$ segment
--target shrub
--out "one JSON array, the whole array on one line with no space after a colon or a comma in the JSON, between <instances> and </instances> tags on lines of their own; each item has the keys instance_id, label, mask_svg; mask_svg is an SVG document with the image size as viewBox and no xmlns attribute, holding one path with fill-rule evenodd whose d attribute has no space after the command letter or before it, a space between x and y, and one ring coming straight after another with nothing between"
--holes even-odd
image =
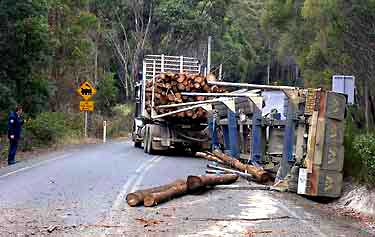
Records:
<instances>
[{"instance_id":1,"label":"shrub","mask_svg":"<svg viewBox=\"0 0 375 237\"><path fill-rule=\"evenodd\" d=\"M355 178L359 180L363 179L360 177L362 168L362 163L361 161L356 154L356 152L354 149L354 145L355 137L362 133L362 131L357 128L354 123L350 118L347 118L345 125L345 129L344 144L345 150L344 175L346 176L350 176Z\"/></svg>"},{"instance_id":2,"label":"shrub","mask_svg":"<svg viewBox=\"0 0 375 237\"><path fill-rule=\"evenodd\" d=\"M127 103L129 104L116 105L118 106L113 107L112 111L114 115L112 118L112 121L110 121L108 132L108 136L115 137L120 137L127 136L130 131L131 133L131 131L133 124L133 120L134 104Z\"/></svg>"},{"instance_id":3,"label":"shrub","mask_svg":"<svg viewBox=\"0 0 375 237\"><path fill-rule=\"evenodd\" d=\"M7 137L5 136L0 136L0 160L3 159L7 159L8 154L9 142Z\"/></svg>"},{"instance_id":4,"label":"shrub","mask_svg":"<svg viewBox=\"0 0 375 237\"><path fill-rule=\"evenodd\" d=\"M35 119L28 119L25 124L23 134L23 138L21 146L23 150L29 150L35 147L44 147L59 143L62 140L67 136L75 135L79 136L81 132L80 126L82 126L80 121L80 117L76 115L72 115L59 112L43 112L38 115Z\"/></svg>"},{"instance_id":5,"label":"shrub","mask_svg":"<svg viewBox=\"0 0 375 237\"><path fill-rule=\"evenodd\" d=\"M366 135L362 135L356 136L353 145L354 151L357 158L361 161L362 167L362 171L361 173L366 181L372 184L375 184L375 134L364 134Z\"/></svg>"}]
</instances>

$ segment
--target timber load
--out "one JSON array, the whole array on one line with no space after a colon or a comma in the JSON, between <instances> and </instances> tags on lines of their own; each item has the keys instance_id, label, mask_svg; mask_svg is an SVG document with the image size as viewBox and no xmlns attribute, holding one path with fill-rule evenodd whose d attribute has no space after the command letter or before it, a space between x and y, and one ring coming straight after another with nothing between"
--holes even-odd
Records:
<instances>
[{"instance_id":1,"label":"timber load","mask_svg":"<svg viewBox=\"0 0 375 237\"><path fill-rule=\"evenodd\" d=\"M168 72L166 73L161 73L155 77L155 87L153 87L153 80L146 80L146 111L151 115L152 99L152 95L154 92L154 106L156 114L164 114L178 110L178 108L159 108L159 106L177 104L182 103L204 101L210 98L201 95L193 96L184 96L180 94L183 92L210 93L220 93L225 92L225 90L215 85L211 86L206 82L216 80L215 76L211 74L206 77L198 74L176 73ZM185 118L193 120L198 120L207 119L208 114L203 108L199 107L190 110L178 112L171 114L170 117L181 118Z\"/></svg>"}]
</instances>

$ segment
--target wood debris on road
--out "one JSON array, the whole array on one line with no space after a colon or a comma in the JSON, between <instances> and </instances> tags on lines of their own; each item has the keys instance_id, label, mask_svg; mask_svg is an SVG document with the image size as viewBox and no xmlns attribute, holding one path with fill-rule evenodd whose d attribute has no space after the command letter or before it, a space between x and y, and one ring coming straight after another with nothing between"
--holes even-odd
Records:
<instances>
[{"instance_id":1,"label":"wood debris on road","mask_svg":"<svg viewBox=\"0 0 375 237\"><path fill-rule=\"evenodd\" d=\"M226 185L231 184L237 181L238 177L237 175L231 174L227 174L223 175L216 175L196 176L188 176L187 183L187 188L189 192L195 192L204 189L204 188L213 186L218 185Z\"/></svg>"},{"instance_id":2,"label":"wood debris on road","mask_svg":"<svg viewBox=\"0 0 375 237\"><path fill-rule=\"evenodd\" d=\"M247 164L244 164L240 161L226 154L225 154L219 150L214 150L213 154L208 152L197 152L195 156L199 157L212 161L221 160L218 163L224 164L228 166L236 169L242 172L242 173L249 174L253 176L254 176L255 181L261 183L265 183L271 180L272 180L272 178L270 174L266 172L263 168Z\"/></svg>"},{"instance_id":3,"label":"wood debris on road","mask_svg":"<svg viewBox=\"0 0 375 237\"><path fill-rule=\"evenodd\" d=\"M172 187L184 184L187 181L181 180L177 180L169 184L156 187L137 191L132 193L129 193L126 198L128 205L133 206L138 206L143 204L145 196L146 196L151 193L156 193L164 191L169 189Z\"/></svg>"},{"instance_id":4,"label":"wood debris on road","mask_svg":"<svg viewBox=\"0 0 375 237\"><path fill-rule=\"evenodd\" d=\"M183 180L177 180L169 184L161 186L148 189L141 190L131 193L127 194L127 201L128 205L133 207L142 204L146 207L151 207L156 206L159 204L181 196L194 193L199 189L201 189L205 187L209 187L217 185L222 185L231 184L237 181L238 177L237 175L229 174L225 174L223 175L217 175L195 176L190 176Z\"/></svg>"}]
</instances>

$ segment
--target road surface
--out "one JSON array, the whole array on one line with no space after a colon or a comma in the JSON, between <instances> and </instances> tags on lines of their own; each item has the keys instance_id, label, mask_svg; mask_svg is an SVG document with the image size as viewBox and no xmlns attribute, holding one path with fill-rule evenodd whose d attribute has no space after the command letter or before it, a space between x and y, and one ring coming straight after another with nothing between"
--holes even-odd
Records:
<instances>
[{"instance_id":1,"label":"road surface","mask_svg":"<svg viewBox=\"0 0 375 237\"><path fill-rule=\"evenodd\" d=\"M154 236L373 236L370 231L354 220L334 216L327 209L328 205L316 203L294 194L270 192L260 190L257 185L242 180L231 186L218 188L199 195L186 196L152 208L137 207L133 208L128 207L124 199L127 193L135 189L159 185L193 174L197 175L204 174L208 161L186 157L151 156L146 154L140 149L133 148L129 141L113 141L106 144L80 146L38 157L27 162L21 162L14 166L0 169L0 236L50 235L55 236Z\"/></svg>"}]
</instances>

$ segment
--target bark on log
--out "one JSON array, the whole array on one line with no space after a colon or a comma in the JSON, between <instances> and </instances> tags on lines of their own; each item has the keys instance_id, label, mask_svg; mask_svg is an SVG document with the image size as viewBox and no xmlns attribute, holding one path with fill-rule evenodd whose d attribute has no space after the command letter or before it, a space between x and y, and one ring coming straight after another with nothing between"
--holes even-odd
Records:
<instances>
[{"instance_id":1,"label":"bark on log","mask_svg":"<svg viewBox=\"0 0 375 237\"><path fill-rule=\"evenodd\" d=\"M256 167L252 165L244 164L238 160L227 155L223 153L219 150L215 150L213 153L226 164L243 172L248 173L252 175L256 178L256 181L260 183L264 183L269 181L271 180L271 176L265 171L261 168Z\"/></svg>"},{"instance_id":2,"label":"bark on log","mask_svg":"<svg viewBox=\"0 0 375 237\"><path fill-rule=\"evenodd\" d=\"M187 185L185 180L183 183L179 183L165 190L163 190L159 192L148 193L144 198L144 206L146 207L150 207L155 206L163 202L165 202L177 197L187 194Z\"/></svg>"},{"instance_id":3,"label":"bark on log","mask_svg":"<svg viewBox=\"0 0 375 237\"><path fill-rule=\"evenodd\" d=\"M232 174L229 174L225 175L216 176L218 175L195 176L188 176L187 182L187 186L188 192L194 192L200 190L204 189L202 188L218 185L224 185L231 184L237 181L238 177L238 175Z\"/></svg>"},{"instance_id":4,"label":"bark on log","mask_svg":"<svg viewBox=\"0 0 375 237\"><path fill-rule=\"evenodd\" d=\"M206 159L210 161L219 162L217 163L223 164L224 162L218 158L212 155L208 154L204 152L196 152L195 156L198 157Z\"/></svg>"},{"instance_id":5,"label":"bark on log","mask_svg":"<svg viewBox=\"0 0 375 237\"><path fill-rule=\"evenodd\" d=\"M135 206L142 205L144 201L145 196L150 193L156 192L160 192L164 190L166 190L174 186L183 184L185 183L186 185L186 181L182 180L177 180L169 184L156 187L142 190L135 191L137 192L129 193L126 197L126 198L128 205L133 207Z\"/></svg>"}]
</instances>

